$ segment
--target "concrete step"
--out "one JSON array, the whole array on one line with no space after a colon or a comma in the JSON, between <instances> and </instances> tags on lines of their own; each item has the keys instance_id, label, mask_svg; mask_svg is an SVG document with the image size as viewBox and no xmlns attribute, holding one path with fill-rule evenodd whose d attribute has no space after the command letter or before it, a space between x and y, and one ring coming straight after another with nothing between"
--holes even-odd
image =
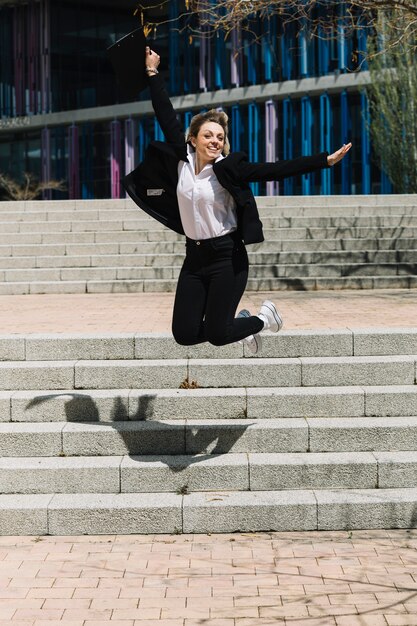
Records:
<instances>
[{"instance_id":1,"label":"concrete step","mask_svg":"<svg viewBox=\"0 0 417 626\"><path fill-rule=\"evenodd\" d=\"M17 457L24 458L111 457L132 456L192 456L195 463L201 456L214 455L249 454L278 455L300 453L332 453L336 455L357 452L391 453L396 452L415 452L417 445L417 417L350 417L336 417L258 418L150 420L111 422L100 422L0 423L0 455L2 459ZM281 462L272 455L268 462L275 468Z\"/></svg>"},{"instance_id":2,"label":"concrete step","mask_svg":"<svg viewBox=\"0 0 417 626\"><path fill-rule=\"evenodd\" d=\"M364 385L414 385L416 381L416 355L395 356L365 356L296 358L210 359L105 360L49 361L0 361L0 390L36 390L49 389L53 390L84 389L178 389L187 380L193 381L201 388L282 387L333 387Z\"/></svg>"},{"instance_id":3,"label":"concrete step","mask_svg":"<svg viewBox=\"0 0 417 626\"><path fill-rule=\"evenodd\" d=\"M85 281L89 282L122 281L161 281L177 279L179 275L183 258L179 256L164 259L168 262L176 262L177 265L157 265L158 257L147 259L150 264L155 262L155 265L135 266L135 258L130 266L128 257L120 256L109 259L105 256L100 258L96 257L64 257L62 263L56 262L54 257L40 259L36 263L42 267L35 267L31 256L13 263L8 260L4 263L0 260L0 283L32 282ZM324 279L337 278L400 277L417 276L417 262L369 263L328 263L324 264L315 263L307 264L251 264L250 269L250 279L289 279L296 280L304 278ZM11 265L17 265L16 269L7 269ZM107 261L113 265L106 265ZM94 262L96 266L90 266ZM1 267L7 264L7 268Z\"/></svg>"},{"instance_id":4,"label":"concrete step","mask_svg":"<svg viewBox=\"0 0 417 626\"><path fill-rule=\"evenodd\" d=\"M74 280L70 280L68 274L65 280L30 280L0 282L0 295L45 294L56 294L65 293L69 294L82 293L161 293L176 292L177 279L120 279L98 280L77 280L74 272ZM294 291L356 289L414 289L417 285L417 278L413 275L397 275L393 276L378 276L374 277L366 276L331 277L303 277L293 278L289 277L273 278L249 278L247 285L248 291ZM63 270L69 272L74 270Z\"/></svg>"},{"instance_id":5,"label":"concrete step","mask_svg":"<svg viewBox=\"0 0 417 626\"><path fill-rule=\"evenodd\" d=\"M400 214L381 215L373 210L362 210L361 215L344 215L338 214L294 216L289 208L286 215L277 214L261 210L262 221L265 228L333 228L380 227L393 227L397 228L417 226L417 217L413 209L404 211ZM146 229L153 230L161 229L159 223L137 209L114 210L110 209L88 209L71 211L65 210L49 210L45 206L42 210L32 211L0 211L0 226L2 230L5 224L26 222L47 223L67 222L75 225L80 222L113 222L117 224L134 221L138 230ZM76 226L68 230L77 230Z\"/></svg>"},{"instance_id":6,"label":"concrete step","mask_svg":"<svg viewBox=\"0 0 417 626\"><path fill-rule=\"evenodd\" d=\"M53 234L58 233L76 233L135 232L136 240L153 241L177 241L181 236L168 229L162 229L157 222L153 229L149 224L137 219L123 220L112 220L47 221L0 222L3 238L0 243L7 244L6 234L31 233ZM354 238L378 238L417 237L417 226L351 226L323 227L306 226L302 227L269 227L267 224L264 230L265 239L299 239Z\"/></svg>"},{"instance_id":7,"label":"concrete step","mask_svg":"<svg viewBox=\"0 0 417 626\"><path fill-rule=\"evenodd\" d=\"M0 494L90 493L147 493L160 492L187 493L199 491L283 491L303 489L375 489L415 487L417 475L417 451L388 452L230 453L226 454L102 456L80 457L9 457L0 459Z\"/></svg>"},{"instance_id":8,"label":"concrete step","mask_svg":"<svg viewBox=\"0 0 417 626\"><path fill-rule=\"evenodd\" d=\"M149 255L161 254L168 255L176 254L184 256L184 239L170 242L134 241L122 242L123 237L127 235L131 237L132 233L121 232L113 234L113 242L110 235L108 243L95 242L95 233L80 233L81 240L78 244L77 234L67 233L56 233L56 242L50 243L42 243L43 235L39 234L32 236L25 234L11 234L3 238L6 243L0 244L0 257L20 257L31 256L36 257L69 256L128 255L132 254ZM286 253L297 254L332 252L345 253L358 251L362 254L373 254L377 251L384 252L393 252L398 250L400 255L411 254L413 259L417 245L417 238L395 238L380 239L351 239L291 240L285 241L272 239L258 244L252 244L248 246L248 255L259 254L282 254ZM54 234L46 235L49 242Z\"/></svg>"},{"instance_id":9,"label":"concrete step","mask_svg":"<svg viewBox=\"0 0 417 626\"><path fill-rule=\"evenodd\" d=\"M0 361L46 361L104 360L141 359L152 360L165 359L168 354L171 359L237 359L243 356L253 358L271 358L377 356L417 355L417 328L384 328L378 327L328 330L282 330L278 333L263 332L263 348L259 355L246 354L241 344L235 343L220 347L205 343L194 346L182 346L177 344L170 333L43 333L0 335Z\"/></svg>"},{"instance_id":10,"label":"concrete step","mask_svg":"<svg viewBox=\"0 0 417 626\"><path fill-rule=\"evenodd\" d=\"M306 252L302 251L284 252L249 252L248 256L251 266L251 272L265 272L265 267L269 267L274 276L285 270L300 275L307 275L312 272L308 268L312 263L317 270L317 275L321 268L329 267L340 275L347 272L361 271L371 265L368 272L384 270L385 276L392 267L398 267L398 272L415 270L417 266L417 250L379 250L367 251L363 250L353 251ZM119 253L97 252L90 247L89 254L83 255L57 253L46 256L41 256L43 251L38 249L39 255L14 255L0 256L0 269L19 269L56 268L109 268L122 267L126 269L134 269L138 271L144 268L180 268L185 257L184 253L125 253ZM100 247L106 244L96 244ZM54 253L58 247L53 247Z\"/></svg>"},{"instance_id":11,"label":"concrete step","mask_svg":"<svg viewBox=\"0 0 417 626\"><path fill-rule=\"evenodd\" d=\"M239 491L198 492L185 495L166 493L94 494L0 495L0 532L4 535L74 535L89 534L93 528L95 534L145 534L277 531L326 530L390 528L409 528L415 526L415 506L417 499L417 488L397 489L314 490L264 491L245 492Z\"/></svg>"}]
</instances>

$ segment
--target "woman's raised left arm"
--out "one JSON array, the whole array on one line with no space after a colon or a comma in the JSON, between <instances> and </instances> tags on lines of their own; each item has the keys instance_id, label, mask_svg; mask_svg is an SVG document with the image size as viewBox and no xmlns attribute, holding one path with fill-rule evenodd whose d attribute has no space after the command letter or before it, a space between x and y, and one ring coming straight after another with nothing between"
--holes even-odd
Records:
<instances>
[{"instance_id":1,"label":"woman's raised left arm","mask_svg":"<svg viewBox=\"0 0 417 626\"><path fill-rule=\"evenodd\" d=\"M257 182L278 181L291 176L310 173L325 168L332 166L341 161L353 145L350 143L343 146L338 150L330 155L326 151L315 155L300 157L295 159L276 161L278 162L250 163L246 161L239 164L239 178L245 182Z\"/></svg>"}]
</instances>

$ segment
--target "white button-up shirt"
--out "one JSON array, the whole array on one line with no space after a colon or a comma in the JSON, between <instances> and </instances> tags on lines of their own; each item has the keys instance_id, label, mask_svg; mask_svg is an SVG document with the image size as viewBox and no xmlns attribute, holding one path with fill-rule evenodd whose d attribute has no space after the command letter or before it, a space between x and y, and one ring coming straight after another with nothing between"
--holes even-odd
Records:
<instances>
[{"instance_id":1,"label":"white button-up shirt","mask_svg":"<svg viewBox=\"0 0 417 626\"><path fill-rule=\"evenodd\" d=\"M237 226L236 206L232 197L228 191L221 186L213 170L212 164L207 164L199 174L195 175L195 152L187 145L188 162L180 161L178 168L178 176L177 195L182 225L186 236L194 240L199 240L222 236L236 230ZM218 156L216 162L224 158L223 156Z\"/></svg>"}]
</instances>

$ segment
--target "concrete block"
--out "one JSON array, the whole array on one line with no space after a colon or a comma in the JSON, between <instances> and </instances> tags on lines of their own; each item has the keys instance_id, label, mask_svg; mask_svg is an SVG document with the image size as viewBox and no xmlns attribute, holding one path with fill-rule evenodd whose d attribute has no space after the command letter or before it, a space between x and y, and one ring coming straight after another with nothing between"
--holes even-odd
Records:
<instances>
[{"instance_id":1,"label":"concrete block","mask_svg":"<svg viewBox=\"0 0 417 626\"><path fill-rule=\"evenodd\" d=\"M417 415L417 387L414 385L387 386L371 386L365 387L365 414L368 416L413 416Z\"/></svg>"},{"instance_id":2,"label":"concrete block","mask_svg":"<svg viewBox=\"0 0 417 626\"><path fill-rule=\"evenodd\" d=\"M165 333L142 333L135 336L135 358L142 359L165 359L168 354L171 359L183 359L187 358L196 359L208 359L212 358L221 359L233 358L235 359L243 356L243 346L237 343L230 344L225 346L214 346L206 342L195 346L182 346L176 343L171 334Z\"/></svg>"},{"instance_id":3,"label":"concrete block","mask_svg":"<svg viewBox=\"0 0 417 626\"><path fill-rule=\"evenodd\" d=\"M316 331L310 330L282 331L277 334L268 332L262 333L262 350L259 354L259 357L266 358L293 358L300 357L351 356L353 353L353 346L352 331L348 330L322 330Z\"/></svg>"},{"instance_id":4,"label":"concrete block","mask_svg":"<svg viewBox=\"0 0 417 626\"><path fill-rule=\"evenodd\" d=\"M300 388L296 389L274 388L247 388L247 418L300 417L333 417L364 416L364 390L356 387L324 387L320 388Z\"/></svg>"},{"instance_id":5,"label":"concrete block","mask_svg":"<svg viewBox=\"0 0 417 626\"><path fill-rule=\"evenodd\" d=\"M29 283L29 294L72 294L79 293L83 294L86 293L86 281L63 281L60 280L48 282L36 281Z\"/></svg>"},{"instance_id":6,"label":"concrete block","mask_svg":"<svg viewBox=\"0 0 417 626\"><path fill-rule=\"evenodd\" d=\"M159 389L168 388L178 389L188 375L187 360L145 360L141 361L135 360L114 360L110 362L101 360L93 361L78 361L75 366L75 389L108 389L121 388L144 389L155 388Z\"/></svg>"},{"instance_id":7,"label":"concrete block","mask_svg":"<svg viewBox=\"0 0 417 626\"><path fill-rule=\"evenodd\" d=\"M378 487L383 489L388 488L413 488L417 483L417 451L377 451L373 453L378 463Z\"/></svg>"},{"instance_id":8,"label":"concrete block","mask_svg":"<svg viewBox=\"0 0 417 626\"><path fill-rule=\"evenodd\" d=\"M0 335L0 361L20 361L25 359L25 339L23 335Z\"/></svg>"},{"instance_id":9,"label":"concrete block","mask_svg":"<svg viewBox=\"0 0 417 626\"><path fill-rule=\"evenodd\" d=\"M250 490L261 490L319 489L336 488L340 489L365 488L377 488L377 462L371 453L340 453L309 453L276 454L249 454Z\"/></svg>"},{"instance_id":10,"label":"concrete block","mask_svg":"<svg viewBox=\"0 0 417 626\"><path fill-rule=\"evenodd\" d=\"M244 417L246 410L246 390L242 388L232 389L181 389L131 390L129 397L129 419L134 420L194 419L215 419L220 417L236 419Z\"/></svg>"},{"instance_id":11,"label":"concrete block","mask_svg":"<svg viewBox=\"0 0 417 626\"><path fill-rule=\"evenodd\" d=\"M364 329L353 329L354 355L417 355L417 328L366 328Z\"/></svg>"},{"instance_id":12,"label":"concrete block","mask_svg":"<svg viewBox=\"0 0 417 626\"><path fill-rule=\"evenodd\" d=\"M409 450L417 447L417 417L399 417L397 418L359 418L353 419L345 418L331 419L307 419L310 435L310 450L319 452L370 451L393 450Z\"/></svg>"},{"instance_id":13,"label":"concrete block","mask_svg":"<svg viewBox=\"0 0 417 626\"><path fill-rule=\"evenodd\" d=\"M0 497L0 535L5 536L15 536L22 535L33 536L48 535L47 513L47 509L53 495L18 495L2 494Z\"/></svg>"},{"instance_id":14,"label":"concrete block","mask_svg":"<svg viewBox=\"0 0 417 626\"><path fill-rule=\"evenodd\" d=\"M144 291L144 280L139 280L126 281L116 280L108 281L104 280L88 280L86 286L87 293L139 293Z\"/></svg>"},{"instance_id":15,"label":"concrete block","mask_svg":"<svg viewBox=\"0 0 417 626\"><path fill-rule=\"evenodd\" d=\"M121 492L175 492L180 493L194 491L214 491L219 490L236 491L249 489L249 475L247 454L206 455L201 454L199 455L175 456L138 456L124 457L121 466Z\"/></svg>"},{"instance_id":16,"label":"concrete block","mask_svg":"<svg viewBox=\"0 0 417 626\"><path fill-rule=\"evenodd\" d=\"M269 531L286 531L315 530L317 526L317 518L316 501L312 492L302 490L294 492L270 492L266 491L250 492L228 492L194 493L184 497L183 510L183 527L185 533L199 533Z\"/></svg>"},{"instance_id":17,"label":"concrete block","mask_svg":"<svg viewBox=\"0 0 417 626\"><path fill-rule=\"evenodd\" d=\"M67 256L39 256L35 258L35 263L34 267L39 268L68 268L83 267L81 268L91 267L91 256L75 256L71 257Z\"/></svg>"},{"instance_id":18,"label":"concrete block","mask_svg":"<svg viewBox=\"0 0 417 626\"><path fill-rule=\"evenodd\" d=\"M71 389L74 385L74 361L45 361L41 362L33 361L12 361L10 362L0 362L0 389L4 390L13 389L25 390L30 389Z\"/></svg>"},{"instance_id":19,"label":"concrete block","mask_svg":"<svg viewBox=\"0 0 417 626\"><path fill-rule=\"evenodd\" d=\"M32 334L26 337L26 360L58 360L62 361L83 359L88 360L134 359L134 335L126 333L86 334L88 333L64 334Z\"/></svg>"},{"instance_id":20,"label":"concrete block","mask_svg":"<svg viewBox=\"0 0 417 626\"><path fill-rule=\"evenodd\" d=\"M0 457L22 457L35 456L44 457L57 456L62 453L62 434L63 424L25 424L0 423Z\"/></svg>"},{"instance_id":21,"label":"concrete block","mask_svg":"<svg viewBox=\"0 0 417 626\"><path fill-rule=\"evenodd\" d=\"M360 356L356 357L339 357L301 358L302 376L302 386L330 386L381 385L413 385L415 380L415 363L413 357L403 356Z\"/></svg>"},{"instance_id":22,"label":"concrete block","mask_svg":"<svg viewBox=\"0 0 417 626\"><path fill-rule=\"evenodd\" d=\"M143 284L143 290L146 292L176 292L177 283L177 279L170 280L148 279L144 279Z\"/></svg>"},{"instance_id":23,"label":"concrete block","mask_svg":"<svg viewBox=\"0 0 417 626\"><path fill-rule=\"evenodd\" d=\"M120 493L120 465L123 457L79 457L67 458L63 457L49 458L0 458L0 493L34 493L38 494L59 493Z\"/></svg>"},{"instance_id":24,"label":"concrete block","mask_svg":"<svg viewBox=\"0 0 417 626\"><path fill-rule=\"evenodd\" d=\"M326 530L397 528L416 528L416 513L417 489L374 489L341 491L315 491L318 505L318 530Z\"/></svg>"},{"instance_id":25,"label":"concrete block","mask_svg":"<svg viewBox=\"0 0 417 626\"><path fill-rule=\"evenodd\" d=\"M11 398L14 392L8 392L0 391L0 422L9 422L11 419Z\"/></svg>"},{"instance_id":26,"label":"concrete block","mask_svg":"<svg viewBox=\"0 0 417 626\"><path fill-rule=\"evenodd\" d=\"M82 267L71 269L66 268L59 270L59 275L57 280L70 281L83 281L88 280L101 281L103 280L108 281L112 281L116 280L117 268L108 267L106 268L85 268Z\"/></svg>"},{"instance_id":27,"label":"concrete block","mask_svg":"<svg viewBox=\"0 0 417 626\"><path fill-rule=\"evenodd\" d=\"M45 390L36 392L30 391L15 392L11 399L11 422L105 422L122 421L128 419L128 402L129 390L95 390L83 392L65 391L60 393L56 393Z\"/></svg>"},{"instance_id":28,"label":"concrete block","mask_svg":"<svg viewBox=\"0 0 417 626\"><path fill-rule=\"evenodd\" d=\"M65 425L62 430L63 442L63 450L66 456L78 455L83 456L138 455L151 455L162 454L166 455L185 454L185 422L179 420L175 422L120 422L104 424L81 424L73 423Z\"/></svg>"},{"instance_id":29,"label":"concrete block","mask_svg":"<svg viewBox=\"0 0 417 626\"><path fill-rule=\"evenodd\" d=\"M50 535L73 535L90 534L93 528L94 534L169 534L182 531L182 496L168 493L160 494L83 494L55 495L48 506L48 530Z\"/></svg>"},{"instance_id":30,"label":"concrete block","mask_svg":"<svg viewBox=\"0 0 417 626\"><path fill-rule=\"evenodd\" d=\"M173 267L122 267L116 269L116 280L169 280L173 278Z\"/></svg>"},{"instance_id":31,"label":"concrete block","mask_svg":"<svg viewBox=\"0 0 417 626\"><path fill-rule=\"evenodd\" d=\"M196 359L189 361L189 378L196 381L201 387L253 387L257 386L262 387L267 385L271 387L292 387L301 385L301 368L299 359L271 359L265 358L254 361L247 359L218 359L214 360Z\"/></svg>"},{"instance_id":32,"label":"concrete block","mask_svg":"<svg viewBox=\"0 0 417 626\"><path fill-rule=\"evenodd\" d=\"M11 282L7 283L0 283L0 295L25 295L29 294L30 288L30 283L26 282Z\"/></svg>"},{"instance_id":33,"label":"concrete block","mask_svg":"<svg viewBox=\"0 0 417 626\"><path fill-rule=\"evenodd\" d=\"M231 452L257 452L261 453L292 452L306 452L308 448L308 427L305 419L289 418L283 419L264 419L260 420L238 419L218 419L207 422L199 420L187 420L185 428L187 454L223 454Z\"/></svg>"},{"instance_id":34,"label":"concrete block","mask_svg":"<svg viewBox=\"0 0 417 626\"><path fill-rule=\"evenodd\" d=\"M4 270L4 282L12 282L39 281L46 282L59 281L61 269L24 269L20 270Z\"/></svg>"}]
</instances>

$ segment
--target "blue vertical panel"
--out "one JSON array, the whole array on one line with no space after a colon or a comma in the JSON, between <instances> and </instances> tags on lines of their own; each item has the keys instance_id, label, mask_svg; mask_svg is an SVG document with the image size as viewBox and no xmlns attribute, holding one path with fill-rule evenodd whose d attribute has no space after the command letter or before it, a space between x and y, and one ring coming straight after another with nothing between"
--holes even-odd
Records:
<instances>
[{"instance_id":1,"label":"blue vertical panel","mask_svg":"<svg viewBox=\"0 0 417 626\"><path fill-rule=\"evenodd\" d=\"M326 92L320 96L320 151L326 151L331 152L332 115L330 98ZM323 195L330 195L332 192L332 176L333 172L331 168L321 169L321 189Z\"/></svg>"},{"instance_id":2,"label":"blue vertical panel","mask_svg":"<svg viewBox=\"0 0 417 626\"><path fill-rule=\"evenodd\" d=\"M326 40L322 29L319 29L319 35L317 43L318 47L318 71L319 75L324 75L330 72L330 42Z\"/></svg>"},{"instance_id":3,"label":"blue vertical panel","mask_svg":"<svg viewBox=\"0 0 417 626\"><path fill-rule=\"evenodd\" d=\"M347 91L343 91L340 95L341 101L341 139L342 143L349 143L351 136L351 124L349 106ZM340 162L342 181L341 190L342 194L351 194L351 155L349 154Z\"/></svg>"},{"instance_id":4,"label":"blue vertical panel","mask_svg":"<svg viewBox=\"0 0 417 626\"><path fill-rule=\"evenodd\" d=\"M236 105L231 106L231 115L232 119L231 130L231 151L241 151L241 130L242 126L240 105Z\"/></svg>"},{"instance_id":5,"label":"blue vertical panel","mask_svg":"<svg viewBox=\"0 0 417 626\"><path fill-rule=\"evenodd\" d=\"M283 159L288 160L293 158L293 135L294 119L293 104L290 98L286 98L283 102ZM284 193L286 195L293 195L294 185L294 181L292 177L284 179L283 183Z\"/></svg>"},{"instance_id":6,"label":"blue vertical panel","mask_svg":"<svg viewBox=\"0 0 417 626\"><path fill-rule=\"evenodd\" d=\"M87 123L82 126L81 141L81 197L84 199L90 199L94 198L93 181L93 154L94 148L93 127L91 123Z\"/></svg>"},{"instance_id":7,"label":"blue vertical panel","mask_svg":"<svg viewBox=\"0 0 417 626\"><path fill-rule=\"evenodd\" d=\"M302 155L305 156L312 154L312 124L313 120L312 111L312 107L310 97L304 96L301 100L301 121L302 127L301 131L302 141ZM312 191L312 174L302 175L302 195L310 195Z\"/></svg>"},{"instance_id":8,"label":"blue vertical panel","mask_svg":"<svg viewBox=\"0 0 417 626\"><path fill-rule=\"evenodd\" d=\"M368 31L364 23L363 27L361 23L361 27L357 29L358 47L358 62L359 60L361 70L364 71L369 69L368 63L366 59L367 43L368 35Z\"/></svg>"},{"instance_id":9,"label":"blue vertical panel","mask_svg":"<svg viewBox=\"0 0 417 626\"><path fill-rule=\"evenodd\" d=\"M69 192L69 199L75 199L80 197L79 182L79 128L73 123L68 129L68 170Z\"/></svg>"},{"instance_id":10,"label":"blue vertical panel","mask_svg":"<svg viewBox=\"0 0 417 626\"><path fill-rule=\"evenodd\" d=\"M248 106L249 139L249 162L257 162L259 159L259 136L260 128L259 109L257 103L250 103ZM254 195L259 195L259 183L251 183L250 186Z\"/></svg>"},{"instance_id":11,"label":"blue vertical panel","mask_svg":"<svg viewBox=\"0 0 417 626\"><path fill-rule=\"evenodd\" d=\"M176 94L182 91L179 87L180 72L179 51L179 33L177 29L173 28L169 28L168 33L169 65L169 88L171 94ZM172 24L178 15L178 0L171 0L168 4L169 8L169 18Z\"/></svg>"},{"instance_id":12,"label":"blue vertical panel","mask_svg":"<svg viewBox=\"0 0 417 626\"><path fill-rule=\"evenodd\" d=\"M164 141L165 139L164 135L160 126L156 118L154 120L154 140L157 141Z\"/></svg>"},{"instance_id":13,"label":"blue vertical panel","mask_svg":"<svg viewBox=\"0 0 417 626\"><path fill-rule=\"evenodd\" d=\"M264 66L264 78L266 82L272 82L272 64L273 66L272 59L273 59L272 52L272 40L273 34L270 30L269 37L264 36L262 39L262 58Z\"/></svg>"},{"instance_id":14,"label":"blue vertical panel","mask_svg":"<svg viewBox=\"0 0 417 626\"><path fill-rule=\"evenodd\" d=\"M245 46L245 50L247 61L247 82L252 85L257 83L256 60L256 56L257 46L252 42L246 42Z\"/></svg>"},{"instance_id":15,"label":"blue vertical panel","mask_svg":"<svg viewBox=\"0 0 417 626\"><path fill-rule=\"evenodd\" d=\"M293 77L294 67L294 51L297 46L296 39L294 31L295 27L293 23L290 23L281 34L281 56L282 78L284 80L291 80Z\"/></svg>"},{"instance_id":16,"label":"blue vertical panel","mask_svg":"<svg viewBox=\"0 0 417 626\"><path fill-rule=\"evenodd\" d=\"M220 89L224 89L223 72L223 68L225 63L226 55L225 43L223 33L221 36L218 31L215 39L214 68L214 74L215 88Z\"/></svg>"},{"instance_id":17,"label":"blue vertical panel","mask_svg":"<svg viewBox=\"0 0 417 626\"><path fill-rule=\"evenodd\" d=\"M339 18L340 20L338 26L338 67L341 72L343 72L346 70L348 63L348 47L342 20L346 15L346 7L345 2L339 2Z\"/></svg>"},{"instance_id":18,"label":"blue vertical panel","mask_svg":"<svg viewBox=\"0 0 417 626\"><path fill-rule=\"evenodd\" d=\"M300 25L299 37L298 38L299 46L300 68L300 74L302 78L307 77L308 75L308 52L307 35L306 31L305 22L303 21Z\"/></svg>"},{"instance_id":19,"label":"blue vertical panel","mask_svg":"<svg viewBox=\"0 0 417 626\"><path fill-rule=\"evenodd\" d=\"M193 113L189 111L186 111L184 115L184 132L190 126L191 120L193 116Z\"/></svg>"},{"instance_id":20,"label":"blue vertical panel","mask_svg":"<svg viewBox=\"0 0 417 626\"><path fill-rule=\"evenodd\" d=\"M362 92L361 95L361 157L362 191L363 194L371 194L371 172L370 149L369 124L370 118L369 103L366 94Z\"/></svg>"}]
</instances>

